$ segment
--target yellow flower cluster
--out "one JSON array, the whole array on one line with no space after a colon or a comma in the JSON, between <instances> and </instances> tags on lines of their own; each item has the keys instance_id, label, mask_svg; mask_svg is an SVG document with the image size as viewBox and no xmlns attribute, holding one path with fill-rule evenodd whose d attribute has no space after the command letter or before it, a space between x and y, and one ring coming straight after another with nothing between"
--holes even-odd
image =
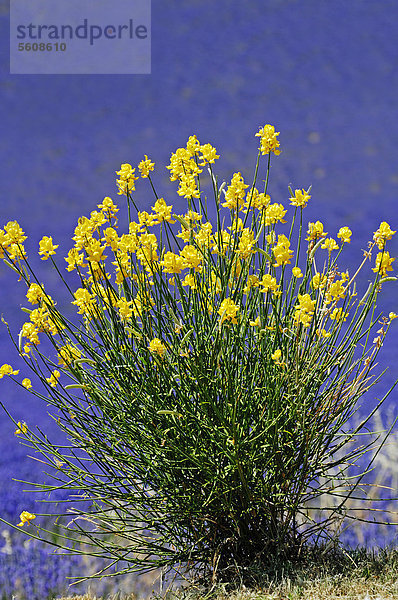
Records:
<instances>
[{"instance_id":1,"label":"yellow flower cluster","mask_svg":"<svg viewBox=\"0 0 398 600\"><path fill-rule=\"evenodd\" d=\"M118 195L123 195L121 194L127 195L135 190L135 181L139 178L135 175L135 171L130 164L126 163L121 165L120 170L115 173L120 177L117 181L118 188Z\"/></svg>"},{"instance_id":2,"label":"yellow flower cluster","mask_svg":"<svg viewBox=\"0 0 398 600\"><path fill-rule=\"evenodd\" d=\"M6 375L17 375L19 372L19 370L15 370L8 364L3 364L0 368L0 379L1 379Z\"/></svg>"},{"instance_id":3,"label":"yellow flower cluster","mask_svg":"<svg viewBox=\"0 0 398 600\"><path fill-rule=\"evenodd\" d=\"M177 193L186 198L200 198L200 193L197 181L197 177L202 171L201 167L207 164L212 164L220 157L216 153L216 149L209 144L201 145L196 136L190 136L187 143L186 147L177 149L171 156L170 163L167 167L170 172L170 181L179 181L179 187Z\"/></svg>"},{"instance_id":4,"label":"yellow flower cluster","mask_svg":"<svg viewBox=\"0 0 398 600\"><path fill-rule=\"evenodd\" d=\"M27 239L25 234L17 221L10 221L5 225L4 230L0 230L0 258L8 257L11 260L26 258L26 253L23 244L23 242Z\"/></svg>"},{"instance_id":5,"label":"yellow flower cluster","mask_svg":"<svg viewBox=\"0 0 398 600\"><path fill-rule=\"evenodd\" d=\"M254 135L260 137L260 151L262 155L268 154L272 151L275 155L279 155L281 151L279 149L280 143L277 138L280 134L280 132L275 132L275 127L269 124L268 124L258 130L260 131Z\"/></svg>"},{"instance_id":6,"label":"yellow flower cluster","mask_svg":"<svg viewBox=\"0 0 398 600\"><path fill-rule=\"evenodd\" d=\"M25 523L28 523L29 526L30 522L30 521L36 518L36 515L31 513L27 511L23 511L20 515L20 523L18 523L18 526L22 527Z\"/></svg>"}]
</instances>

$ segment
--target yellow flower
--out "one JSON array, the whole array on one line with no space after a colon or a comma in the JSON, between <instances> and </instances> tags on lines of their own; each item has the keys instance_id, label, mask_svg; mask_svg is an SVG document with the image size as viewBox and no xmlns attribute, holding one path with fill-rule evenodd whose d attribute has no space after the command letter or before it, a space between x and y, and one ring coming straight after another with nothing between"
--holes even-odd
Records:
<instances>
[{"instance_id":1,"label":"yellow flower","mask_svg":"<svg viewBox=\"0 0 398 600\"><path fill-rule=\"evenodd\" d=\"M180 273L185 267L185 263L184 258L169 251L165 253L164 258L160 263L165 273Z\"/></svg>"},{"instance_id":2,"label":"yellow flower","mask_svg":"<svg viewBox=\"0 0 398 600\"><path fill-rule=\"evenodd\" d=\"M211 164L215 162L215 160L219 158L219 155L216 154L216 148L215 148L210 144L208 143L200 146L200 151L203 155L200 157L203 162L198 163L203 167L206 163Z\"/></svg>"},{"instance_id":3,"label":"yellow flower","mask_svg":"<svg viewBox=\"0 0 398 600\"><path fill-rule=\"evenodd\" d=\"M276 361L280 361L279 360L282 354L280 349L277 349L271 356L272 360Z\"/></svg>"},{"instance_id":4,"label":"yellow flower","mask_svg":"<svg viewBox=\"0 0 398 600\"><path fill-rule=\"evenodd\" d=\"M193 268L196 270L200 270L200 265L202 261L202 256L193 245L187 245L181 250L180 255L183 259L186 267Z\"/></svg>"},{"instance_id":5,"label":"yellow flower","mask_svg":"<svg viewBox=\"0 0 398 600\"><path fill-rule=\"evenodd\" d=\"M317 329L316 332L318 336L322 336L323 338L327 338L331 336L331 333L326 331L325 329L320 329L322 330Z\"/></svg>"},{"instance_id":6,"label":"yellow flower","mask_svg":"<svg viewBox=\"0 0 398 600\"><path fill-rule=\"evenodd\" d=\"M338 322L342 321L346 321L348 314L349 313L345 313L342 308L335 308L331 314L330 317L330 319L335 320Z\"/></svg>"},{"instance_id":7,"label":"yellow flower","mask_svg":"<svg viewBox=\"0 0 398 600\"><path fill-rule=\"evenodd\" d=\"M154 338L149 344L149 349L151 353L157 354L161 357L163 357L166 351L166 347L161 341L159 338Z\"/></svg>"},{"instance_id":8,"label":"yellow flower","mask_svg":"<svg viewBox=\"0 0 398 600\"><path fill-rule=\"evenodd\" d=\"M50 255L54 255L55 254L55 250L60 246L58 245L54 245L52 239L52 237L46 236L45 235L39 243L39 255L41 255L41 259L43 260L47 260L48 259Z\"/></svg>"},{"instance_id":9,"label":"yellow flower","mask_svg":"<svg viewBox=\"0 0 398 600\"><path fill-rule=\"evenodd\" d=\"M290 250L290 242L286 236L282 234L278 236L278 242L276 246L272 250L275 257L276 262L273 266L278 266L288 264L290 263L292 255L294 254L292 250Z\"/></svg>"},{"instance_id":10,"label":"yellow flower","mask_svg":"<svg viewBox=\"0 0 398 600\"><path fill-rule=\"evenodd\" d=\"M287 211L283 208L285 207L281 204L276 203L270 204L266 207L264 215L264 224L267 226L277 222L286 223L286 222L283 218Z\"/></svg>"},{"instance_id":11,"label":"yellow flower","mask_svg":"<svg viewBox=\"0 0 398 600\"><path fill-rule=\"evenodd\" d=\"M147 178L150 172L154 170L155 163L151 162L150 159L148 159L147 155L144 155L145 159L140 162L138 166L139 171L142 178Z\"/></svg>"},{"instance_id":12,"label":"yellow flower","mask_svg":"<svg viewBox=\"0 0 398 600\"><path fill-rule=\"evenodd\" d=\"M303 273L302 273L300 268L298 267L293 267L292 272L293 276L297 278L299 278L303 277Z\"/></svg>"},{"instance_id":13,"label":"yellow flower","mask_svg":"<svg viewBox=\"0 0 398 600\"><path fill-rule=\"evenodd\" d=\"M33 323L25 322L22 327L21 332L22 337L26 337L30 342L36 345L40 343L38 335L38 330L37 326Z\"/></svg>"},{"instance_id":14,"label":"yellow flower","mask_svg":"<svg viewBox=\"0 0 398 600\"><path fill-rule=\"evenodd\" d=\"M345 289L344 289L342 280L337 280L330 285L327 290L326 297L327 302L331 302L332 300L336 300L341 299L345 297Z\"/></svg>"},{"instance_id":15,"label":"yellow flower","mask_svg":"<svg viewBox=\"0 0 398 600\"><path fill-rule=\"evenodd\" d=\"M395 319L398 318L398 316L395 312L390 312L389 315L390 322L391 321Z\"/></svg>"},{"instance_id":16,"label":"yellow flower","mask_svg":"<svg viewBox=\"0 0 398 600\"><path fill-rule=\"evenodd\" d=\"M305 239L308 241L313 240L327 236L327 232L324 232L323 228L323 224L319 221L315 222L317 223L309 223L309 227L307 232L309 236Z\"/></svg>"},{"instance_id":17,"label":"yellow flower","mask_svg":"<svg viewBox=\"0 0 398 600\"><path fill-rule=\"evenodd\" d=\"M47 384L48 382L51 387L56 387L57 384L60 377L60 373L58 370L54 370L51 375L50 377L46 378Z\"/></svg>"},{"instance_id":18,"label":"yellow flower","mask_svg":"<svg viewBox=\"0 0 398 600\"><path fill-rule=\"evenodd\" d=\"M389 252L386 251L378 253L376 260L376 266L372 269L375 273L379 273L381 276L385 276L387 272L393 270L391 265L395 258L390 258Z\"/></svg>"},{"instance_id":19,"label":"yellow flower","mask_svg":"<svg viewBox=\"0 0 398 600\"><path fill-rule=\"evenodd\" d=\"M26 296L28 300L31 304L35 304L39 303L43 296L43 291L42 286L39 285L35 283L32 283L29 288L27 293Z\"/></svg>"},{"instance_id":20,"label":"yellow flower","mask_svg":"<svg viewBox=\"0 0 398 600\"><path fill-rule=\"evenodd\" d=\"M246 285L243 289L244 294L248 294L252 287L258 287L259 285L259 280L257 275L252 274L248 276L247 280Z\"/></svg>"},{"instance_id":21,"label":"yellow flower","mask_svg":"<svg viewBox=\"0 0 398 600\"><path fill-rule=\"evenodd\" d=\"M343 243L350 243L350 239L352 234L352 231L347 227L345 226L340 228L338 233L337 236Z\"/></svg>"},{"instance_id":22,"label":"yellow flower","mask_svg":"<svg viewBox=\"0 0 398 600\"><path fill-rule=\"evenodd\" d=\"M189 286L192 290L196 290L198 289L197 282L195 275L188 274L182 282L181 281L182 286Z\"/></svg>"},{"instance_id":23,"label":"yellow flower","mask_svg":"<svg viewBox=\"0 0 398 600\"><path fill-rule=\"evenodd\" d=\"M134 302L133 300L129 301L128 301L124 298L122 298L116 302L116 306L119 310L119 314L122 319L122 320L126 320L130 318L133 312L133 308L131 306Z\"/></svg>"},{"instance_id":24,"label":"yellow flower","mask_svg":"<svg viewBox=\"0 0 398 600\"><path fill-rule=\"evenodd\" d=\"M109 197L105 197L102 203L98 204L97 206L102 212L106 212L108 216L108 218L115 217L115 213L119 211L119 208L114 204L112 199Z\"/></svg>"},{"instance_id":25,"label":"yellow flower","mask_svg":"<svg viewBox=\"0 0 398 600\"><path fill-rule=\"evenodd\" d=\"M9 375L9 376L13 375L17 375L19 372L19 370L15 370L8 364L3 364L0 368L0 379L2 379L5 375Z\"/></svg>"},{"instance_id":26,"label":"yellow flower","mask_svg":"<svg viewBox=\"0 0 398 600\"><path fill-rule=\"evenodd\" d=\"M20 422L20 420L17 424L18 427L15 432L15 435L24 434L28 431L28 428L26 423L24 422Z\"/></svg>"},{"instance_id":27,"label":"yellow flower","mask_svg":"<svg viewBox=\"0 0 398 600\"><path fill-rule=\"evenodd\" d=\"M339 247L333 238L326 238L322 244L321 247L322 249L326 249L330 252L329 253L333 250L337 250L340 248Z\"/></svg>"},{"instance_id":28,"label":"yellow flower","mask_svg":"<svg viewBox=\"0 0 398 600\"><path fill-rule=\"evenodd\" d=\"M139 178L135 174L135 169L132 169L131 164L125 163L121 165L120 170L115 173L120 177L116 181L118 188L118 194L120 195L124 194L126 195L130 192L135 190L135 181Z\"/></svg>"},{"instance_id":29,"label":"yellow flower","mask_svg":"<svg viewBox=\"0 0 398 600\"><path fill-rule=\"evenodd\" d=\"M16 244L20 244L27 239L22 229L19 224L15 221L10 221L5 225L4 230L6 235L5 236L6 245Z\"/></svg>"},{"instance_id":30,"label":"yellow flower","mask_svg":"<svg viewBox=\"0 0 398 600\"><path fill-rule=\"evenodd\" d=\"M246 197L245 206L246 209L253 209L264 210L270 203L271 197L267 194L257 192L259 191L255 188L251 188L247 193Z\"/></svg>"},{"instance_id":31,"label":"yellow flower","mask_svg":"<svg viewBox=\"0 0 398 600\"><path fill-rule=\"evenodd\" d=\"M281 366L285 366L285 363L284 363L280 360L282 355L282 353L280 349L276 349L271 355L271 357L275 364Z\"/></svg>"},{"instance_id":32,"label":"yellow flower","mask_svg":"<svg viewBox=\"0 0 398 600\"><path fill-rule=\"evenodd\" d=\"M28 389L32 388L31 380L28 378L24 378L22 381L22 386Z\"/></svg>"},{"instance_id":33,"label":"yellow flower","mask_svg":"<svg viewBox=\"0 0 398 600\"><path fill-rule=\"evenodd\" d=\"M81 358L82 354L79 350L70 344L66 344L66 345L58 349L58 364L68 367L72 362Z\"/></svg>"},{"instance_id":34,"label":"yellow flower","mask_svg":"<svg viewBox=\"0 0 398 600\"><path fill-rule=\"evenodd\" d=\"M260 137L260 150L262 155L269 154L272 150L276 156L282 151L278 150L280 143L277 139L281 132L275 132L275 127L269 124L268 124L258 130L260 131L254 135Z\"/></svg>"},{"instance_id":35,"label":"yellow flower","mask_svg":"<svg viewBox=\"0 0 398 600\"><path fill-rule=\"evenodd\" d=\"M259 316L253 321L249 321L250 326L254 326L259 327L261 326L260 318Z\"/></svg>"},{"instance_id":36,"label":"yellow flower","mask_svg":"<svg viewBox=\"0 0 398 600\"><path fill-rule=\"evenodd\" d=\"M83 267L87 266L84 262L84 255L79 253L77 248L73 248L68 251L68 256L64 259L68 264L67 270L70 271L74 270L77 266L81 266Z\"/></svg>"},{"instance_id":37,"label":"yellow flower","mask_svg":"<svg viewBox=\"0 0 398 600\"><path fill-rule=\"evenodd\" d=\"M303 295L299 294L298 297L298 303L296 307L295 313L293 317L297 324L301 323L307 328L310 324L315 307L316 303L314 299L313 301L308 293Z\"/></svg>"},{"instance_id":38,"label":"yellow flower","mask_svg":"<svg viewBox=\"0 0 398 600\"><path fill-rule=\"evenodd\" d=\"M307 204L308 200L312 197L303 189L303 190L296 189L295 191L295 195L294 197L290 197L290 204L297 207L305 208Z\"/></svg>"},{"instance_id":39,"label":"yellow flower","mask_svg":"<svg viewBox=\"0 0 398 600\"><path fill-rule=\"evenodd\" d=\"M28 523L29 526L30 522L30 521L36 518L36 515L28 512L29 511L23 511L20 515L20 523L18 523L18 526L22 527L25 523Z\"/></svg>"},{"instance_id":40,"label":"yellow flower","mask_svg":"<svg viewBox=\"0 0 398 600\"><path fill-rule=\"evenodd\" d=\"M319 288L321 289L325 287L327 282L327 276L325 275L320 273L316 273L313 277L311 281L311 286L314 290Z\"/></svg>"},{"instance_id":41,"label":"yellow flower","mask_svg":"<svg viewBox=\"0 0 398 600\"><path fill-rule=\"evenodd\" d=\"M246 185L240 172L233 174L231 182L225 193L225 202L221 204L221 206L234 210L238 211L242 209L244 204L245 189L250 186Z\"/></svg>"},{"instance_id":42,"label":"yellow flower","mask_svg":"<svg viewBox=\"0 0 398 600\"><path fill-rule=\"evenodd\" d=\"M383 249L386 241L391 239L391 238L397 231L392 231L388 223L383 221L377 230L374 234L373 240L375 241L381 251Z\"/></svg>"},{"instance_id":43,"label":"yellow flower","mask_svg":"<svg viewBox=\"0 0 398 600\"><path fill-rule=\"evenodd\" d=\"M92 315L96 305L94 298L95 298L95 295L90 293L87 289L83 288L78 288L74 293L75 300L71 303L79 307L78 313L81 314Z\"/></svg>"},{"instance_id":44,"label":"yellow flower","mask_svg":"<svg viewBox=\"0 0 398 600\"><path fill-rule=\"evenodd\" d=\"M220 314L220 324L222 324L225 320L229 319L232 323L237 324L236 316L239 309L239 306L234 303L230 298L225 298L221 303L220 307L217 314Z\"/></svg>"},{"instance_id":45,"label":"yellow flower","mask_svg":"<svg viewBox=\"0 0 398 600\"><path fill-rule=\"evenodd\" d=\"M278 291L279 286L277 283L276 278L273 277L269 274L265 274L262 279L262 280L258 282L258 286L259 285L263 286L263 289L260 289L260 291L265 293L269 291L270 290L274 293Z\"/></svg>"},{"instance_id":46,"label":"yellow flower","mask_svg":"<svg viewBox=\"0 0 398 600\"><path fill-rule=\"evenodd\" d=\"M159 222L166 221L172 224L176 222L171 219L172 205L167 205L165 200L162 198L156 199L155 205L151 209L155 212Z\"/></svg>"}]
</instances>

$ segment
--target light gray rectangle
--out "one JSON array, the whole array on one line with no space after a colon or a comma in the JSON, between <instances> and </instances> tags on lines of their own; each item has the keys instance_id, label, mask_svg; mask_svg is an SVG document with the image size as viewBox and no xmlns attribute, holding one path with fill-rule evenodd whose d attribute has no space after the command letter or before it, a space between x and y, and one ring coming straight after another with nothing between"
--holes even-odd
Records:
<instances>
[{"instance_id":1,"label":"light gray rectangle","mask_svg":"<svg viewBox=\"0 0 398 600\"><path fill-rule=\"evenodd\" d=\"M151 0L81 0L10 0L10 73L15 74L151 74Z\"/></svg>"}]
</instances>

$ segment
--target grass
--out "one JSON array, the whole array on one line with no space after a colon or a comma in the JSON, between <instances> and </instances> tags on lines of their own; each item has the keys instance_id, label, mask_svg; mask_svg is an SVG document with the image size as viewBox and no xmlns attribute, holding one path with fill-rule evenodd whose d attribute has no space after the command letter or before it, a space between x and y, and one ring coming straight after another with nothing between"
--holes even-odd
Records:
<instances>
[{"instance_id":1,"label":"grass","mask_svg":"<svg viewBox=\"0 0 398 600\"><path fill-rule=\"evenodd\" d=\"M161 594L152 593L152 600L237 600L341 600L394 600L398 599L398 549L383 549L376 551L360 548L350 551L335 550L323 553L321 549L308 551L306 556L297 564L281 561L270 561L268 571L252 569L250 586L246 586L237 581L212 587L204 582L196 583L192 582L181 589L174 590L168 589ZM100 600L87 594L83 596L70 596L58 600ZM124 596L124 600L136 600L137 596L134 593ZM108 600L121 600L120 594L108 597Z\"/></svg>"}]
</instances>

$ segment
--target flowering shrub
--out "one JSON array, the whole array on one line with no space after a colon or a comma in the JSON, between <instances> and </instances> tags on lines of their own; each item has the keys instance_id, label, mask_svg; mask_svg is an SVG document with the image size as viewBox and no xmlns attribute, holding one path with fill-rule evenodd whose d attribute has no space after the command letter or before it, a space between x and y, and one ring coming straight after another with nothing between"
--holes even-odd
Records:
<instances>
[{"instance_id":1,"label":"flowering shrub","mask_svg":"<svg viewBox=\"0 0 398 600\"><path fill-rule=\"evenodd\" d=\"M180 215L155 191L154 164L146 155L137 168L124 163L117 173L117 191L127 199L128 230L118 232L118 206L107 196L88 217L80 217L63 268L54 260L58 247L48 235L39 242L39 258L51 261L70 296L79 318L69 320L36 277L24 247L25 233L16 221L7 223L0 233L1 258L27 284L28 316L14 344L44 390L25 376L19 384L54 407L54 416L69 442L59 448L30 423L16 423L16 436L41 453L55 480L41 489L80 491L80 500L91 505L69 510L59 546L108 560L103 572L123 560L126 572L144 571L159 567L200 569L220 580L273 554L297 557L304 544L327 535L329 526L346 514L345 505L361 482L366 469L354 479L347 470L361 459L371 444L351 445L355 435L365 429L374 411L357 426L349 425L360 399L376 381L371 372L395 313L383 318L376 314L376 301L394 263L385 246L395 232L384 221L375 232L356 272L352 274L338 266L338 259L353 234L345 225L331 238L320 221L303 225L303 212L311 199L310 190L291 190L289 207L271 200L268 191L271 154L279 155L278 131L266 124L257 134L260 144L253 183L247 184L240 172L234 173L229 184L219 185L212 166L219 157L211 144L201 144L194 135L170 157L170 180L178 185L177 194L187 199L187 213ZM15 526L45 541L49 533L28 506ZM146 179L156 198L150 212L137 210L138 179ZM359 272L366 267L373 274L368 289L358 295L356 287ZM0 367L0 374L18 381L19 370L7 364ZM319 509L318 498L324 499L324 517L312 518L311 503ZM265 189L258 190L262 156L266 161ZM215 213L212 221L205 186L213 191ZM70 287L65 270L78 279L78 287ZM327 497L335 495L339 499L328 509Z\"/></svg>"}]
</instances>

